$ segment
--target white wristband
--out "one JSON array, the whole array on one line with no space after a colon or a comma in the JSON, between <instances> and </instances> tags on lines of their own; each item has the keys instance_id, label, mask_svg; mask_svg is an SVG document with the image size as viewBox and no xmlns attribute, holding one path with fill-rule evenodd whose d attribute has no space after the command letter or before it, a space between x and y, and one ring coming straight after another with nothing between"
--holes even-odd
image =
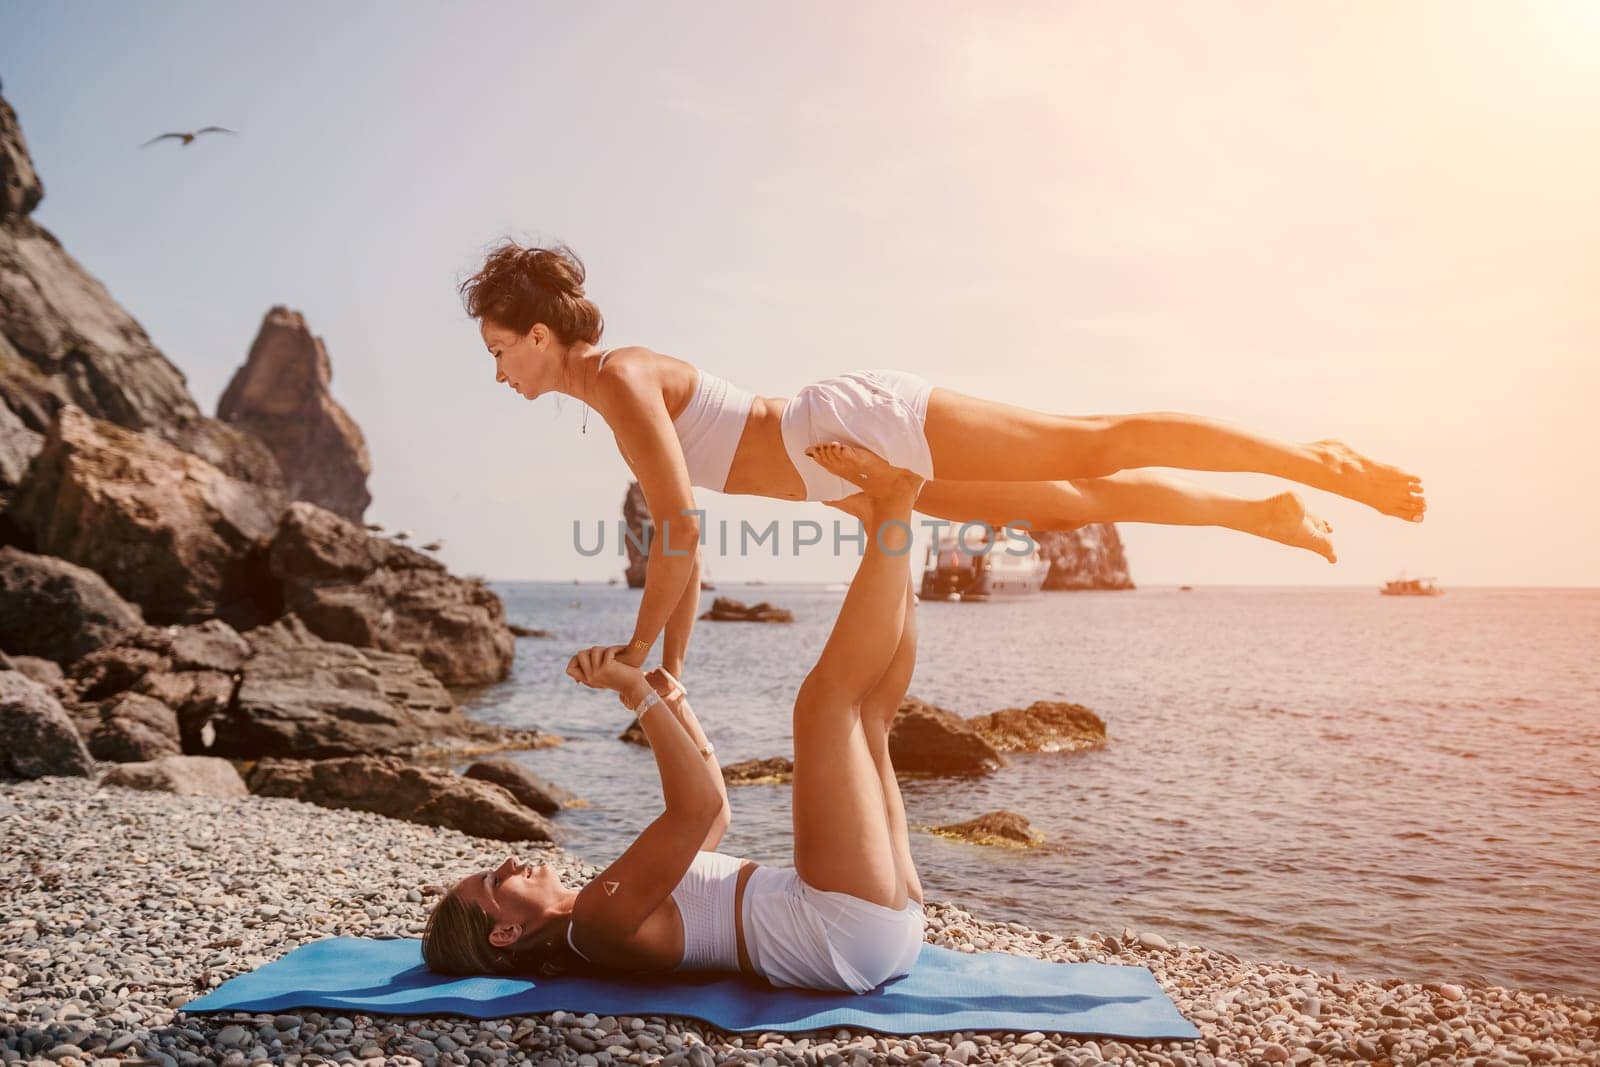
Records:
<instances>
[{"instance_id":1,"label":"white wristband","mask_svg":"<svg viewBox=\"0 0 1600 1067\"><path fill-rule=\"evenodd\" d=\"M641 700L637 706L631 709L637 721L652 706L663 703L658 693L652 688L645 697Z\"/></svg>"}]
</instances>

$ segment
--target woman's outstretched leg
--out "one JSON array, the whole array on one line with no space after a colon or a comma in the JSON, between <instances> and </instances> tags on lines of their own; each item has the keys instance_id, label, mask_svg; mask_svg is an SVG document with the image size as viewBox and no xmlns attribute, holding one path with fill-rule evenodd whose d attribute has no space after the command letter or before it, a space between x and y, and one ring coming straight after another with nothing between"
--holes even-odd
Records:
<instances>
[{"instance_id":1,"label":"woman's outstretched leg","mask_svg":"<svg viewBox=\"0 0 1600 1067\"><path fill-rule=\"evenodd\" d=\"M816 889L846 893L891 908L904 907L908 891L899 867L881 778L862 723L862 703L890 669L900 644L907 610L911 508L921 481L916 475L890 466L869 452L844 445L821 445L807 451L817 462L863 488L862 515L868 526L867 546L821 656L802 685L794 711L795 760L793 803L796 871Z\"/></svg>"},{"instance_id":2,"label":"woman's outstretched leg","mask_svg":"<svg viewBox=\"0 0 1600 1067\"><path fill-rule=\"evenodd\" d=\"M1106 476L1126 469L1155 466L1197 470L1258 472L1283 477L1362 502L1388 515L1419 522L1426 507L1418 477L1365 456L1334 440L1291 444L1205 417L1166 412L1084 417L1053 415L935 388L929 398L925 427L936 479L963 481L1045 481Z\"/></svg>"},{"instance_id":3,"label":"woman's outstretched leg","mask_svg":"<svg viewBox=\"0 0 1600 1067\"><path fill-rule=\"evenodd\" d=\"M916 505L917 512L958 523L985 522L997 529L1011 523L1027 523L1030 532L1071 529L1094 522L1137 522L1170 525L1214 525L1239 531L1319 554L1332 563L1337 559L1330 538L1332 525L1306 510L1298 495L1287 491L1258 501L1207 488L1172 476L1146 471L1127 471L1107 477L1048 482L979 482L935 481L924 483Z\"/></svg>"},{"instance_id":4,"label":"woman's outstretched leg","mask_svg":"<svg viewBox=\"0 0 1600 1067\"><path fill-rule=\"evenodd\" d=\"M888 741L894 719L907 692L915 667L917 643L916 618L911 584L908 579L904 594L906 605L900 642L888 669L862 702L861 715L867 742L878 771L899 877L906 887L907 897L920 903L923 899L923 890L910 849L908 828L897 777L889 754Z\"/></svg>"}]
</instances>

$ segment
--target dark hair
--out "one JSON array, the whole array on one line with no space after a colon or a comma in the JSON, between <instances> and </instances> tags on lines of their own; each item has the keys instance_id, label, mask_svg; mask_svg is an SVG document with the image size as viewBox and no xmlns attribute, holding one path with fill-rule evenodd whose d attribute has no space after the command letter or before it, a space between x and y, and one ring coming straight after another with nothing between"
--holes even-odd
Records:
<instances>
[{"instance_id":1,"label":"dark hair","mask_svg":"<svg viewBox=\"0 0 1600 1067\"><path fill-rule=\"evenodd\" d=\"M604 320L597 306L584 295L585 268L575 254L560 243L549 248L523 247L508 238L490 252L480 270L459 286L468 313L473 319L488 320L522 336L536 323L544 323L564 344L580 341L597 344L604 330Z\"/></svg>"},{"instance_id":2,"label":"dark hair","mask_svg":"<svg viewBox=\"0 0 1600 1067\"><path fill-rule=\"evenodd\" d=\"M436 973L455 976L491 974L514 976L544 975L549 976L571 973L597 973L600 969L573 952L563 939L552 946L518 949L496 947L488 940L494 921L482 908L462 898L453 890L443 897L430 913L422 936L422 954L427 967Z\"/></svg>"}]
</instances>

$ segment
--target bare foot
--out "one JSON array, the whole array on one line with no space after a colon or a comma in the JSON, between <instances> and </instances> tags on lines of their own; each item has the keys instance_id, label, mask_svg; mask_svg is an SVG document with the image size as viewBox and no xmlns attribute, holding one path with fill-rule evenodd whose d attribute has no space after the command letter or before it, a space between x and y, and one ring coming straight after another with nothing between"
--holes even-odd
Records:
<instances>
[{"instance_id":1,"label":"bare foot","mask_svg":"<svg viewBox=\"0 0 1600 1067\"><path fill-rule=\"evenodd\" d=\"M1334 440L1312 442L1308 448L1326 472L1326 477L1315 484L1319 487L1368 505L1384 514L1416 522L1422 521L1426 506L1420 479L1398 468L1377 462Z\"/></svg>"},{"instance_id":2,"label":"bare foot","mask_svg":"<svg viewBox=\"0 0 1600 1067\"><path fill-rule=\"evenodd\" d=\"M913 472L892 466L874 452L856 446L834 442L811 445L805 449L805 454L833 474L860 487L867 497L880 501L914 500L923 483L923 479Z\"/></svg>"},{"instance_id":3,"label":"bare foot","mask_svg":"<svg viewBox=\"0 0 1600 1067\"><path fill-rule=\"evenodd\" d=\"M1332 527L1330 523L1306 511L1300 498L1294 492L1285 492L1269 498L1263 502L1267 510L1267 518L1260 531L1261 535L1289 546L1303 548L1321 555L1331 563L1337 561L1330 537Z\"/></svg>"}]
</instances>

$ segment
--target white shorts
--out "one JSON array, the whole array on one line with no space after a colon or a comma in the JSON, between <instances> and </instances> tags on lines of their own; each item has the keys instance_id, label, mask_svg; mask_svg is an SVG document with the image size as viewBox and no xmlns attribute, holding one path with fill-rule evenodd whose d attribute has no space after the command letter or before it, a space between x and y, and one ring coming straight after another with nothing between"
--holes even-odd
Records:
<instances>
[{"instance_id":1,"label":"white shorts","mask_svg":"<svg viewBox=\"0 0 1600 1067\"><path fill-rule=\"evenodd\" d=\"M803 454L806 446L833 441L855 445L871 450L893 466L910 470L931 481L934 467L924 431L931 383L916 374L890 370L868 370L845 373L805 386L787 404L781 416L781 432L786 451L804 481L807 501L833 501L858 493L859 488L829 472Z\"/></svg>"},{"instance_id":2,"label":"white shorts","mask_svg":"<svg viewBox=\"0 0 1600 1067\"><path fill-rule=\"evenodd\" d=\"M774 985L816 989L835 989L866 993L892 978L908 973L920 953L926 921L921 903L910 901L899 911L843 893L818 890L805 883L793 868L761 865L753 871L745 890L743 925L747 950L755 970Z\"/></svg>"}]
</instances>

